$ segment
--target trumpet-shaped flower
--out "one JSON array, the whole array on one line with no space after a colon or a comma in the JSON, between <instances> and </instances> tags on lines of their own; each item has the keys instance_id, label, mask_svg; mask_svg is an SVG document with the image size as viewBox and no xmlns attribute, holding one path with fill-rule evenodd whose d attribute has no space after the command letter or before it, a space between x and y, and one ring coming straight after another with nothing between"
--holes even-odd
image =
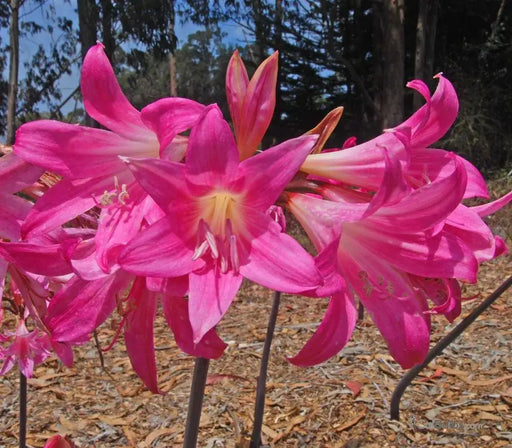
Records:
<instances>
[{"instance_id":1,"label":"trumpet-shaped flower","mask_svg":"<svg viewBox=\"0 0 512 448\"><path fill-rule=\"evenodd\" d=\"M128 245L120 257L121 268L139 275L162 277L189 276L189 296L188 309L195 342L199 341L224 315L245 277L270 288L292 293L315 289L322 285L323 281L312 257L292 238L281 232L281 227L265 213L274 203L285 186L294 175L314 144L316 137L308 136L289 141L240 162L238 150L229 127L216 106L208 107L199 123L191 130L185 164L147 159L125 159L128 165L141 185L165 212L167 216L149 227Z\"/></svg>"},{"instance_id":2,"label":"trumpet-shaped flower","mask_svg":"<svg viewBox=\"0 0 512 448\"><path fill-rule=\"evenodd\" d=\"M414 188L418 188L450 173L450 160L445 150L428 148L445 134L454 122L458 111L458 99L452 84L440 73L437 77L439 81L436 91L431 98L428 87L420 80L410 81L407 86L416 90L425 98L426 104L417 111L403 123L371 140L355 146L345 145L343 150L327 151L323 153L310 155L300 169L306 173L375 191L380 187L385 171L385 162L381 148L386 148L391 157L400 161L407 181ZM456 156L466 169L467 181L464 198L477 196L488 198L488 192L484 179L476 168L462 157Z\"/></svg>"},{"instance_id":3,"label":"trumpet-shaped flower","mask_svg":"<svg viewBox=\"0 0 512 448\"><path fill-rule=\"evenodd\" d=\"M422 361L429 347L429 319L427 298L431 298L436 306L431 312L442 312L451 320L460 310L460 292L456 279L475 282L478 262L473 246L450 227L449 216L458 208L466 190L466 169L456 156L451 157L452 173L418 189L412 191L403 177L400 162L383 155L387 166L380 190L363 202L364 195L338 186L326 186L322 191L330 200L316 196L293 193L289 194L288 206L301 223L319 251L328 250L333 243L337 245L336 265L349 287L344 295L334 295L324 321L314 337L292 361L300 365L310 365L331 356L344 345L346 338L330 338L325 328L339 334L343 325L352 328L355 320L351 289L357 294L386 340L392 355L405 368ZM487 238L489 247L493 243Z\"/></svg>"},{"instance_id":4,"label":"trumpet-shaped flower","mask_svg":"<svg viewBox=\"0 0 512 448\"><path fill-rule=\"evenodd\" d=\"M85 108L88 114L109 130L91 128L50 120L41 120L23 124L17 132L14 150L18 157L64 177L38 201L23 226L24 237L45 232L63 224L97 205L104 207L113 205L117 208L124 205L130 197L134 180L130 172L117 156L121 155L136 157L163 157L173 160L181 160L185 146L179 134L194 124L204 107L195 101L181 98L165 98L149 105L140 112L133 107L123 94L101 44L97 44L88 51L83 63L81 85Z\"/></svg>"}]
</instances>

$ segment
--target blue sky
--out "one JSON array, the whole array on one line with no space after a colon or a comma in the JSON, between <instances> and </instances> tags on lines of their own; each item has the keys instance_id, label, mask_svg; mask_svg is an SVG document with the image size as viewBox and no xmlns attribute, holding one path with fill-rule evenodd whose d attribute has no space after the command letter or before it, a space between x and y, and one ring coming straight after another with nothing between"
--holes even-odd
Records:
<instances>
[{"instance_id":1,"label":"blue sky","mask_svg":"<svg viewBox=\"0 0 512 448\"><path fill-rule=\"evenodd\" d=\"M43 6L38 6L34 2L27 0L20 9L20 21L33 21L39 24L44 25L48 23L47 17L50 8L54 8L57 16L62 16L72 20L75 28L78 28L77 4L76 0L47 0ZM48 48L52 39L57 39L59 35L50 36L45 31L34 35L26 34L20 38L20 66L19 79L21 80L25 77L26 71L24 64L30 61L40 44ZM70 76L63 76L58 83L58 87L61 91L63 98L66 98L77 86L79 82L79 72L76 68ZM176 32L178 39L178 46L181 46L187 39L188 35L199 29L199 26L188 23L182 25L178 19L176 25ZM228 34L227 41L236 44L236 42L244 42L248 39L243 35L241 28L235 25L225 24L224 29ZM9 41L9 29L0 29L0 35L3 46L8 45ZM4 78L8 78L8 63L4 73ZM81 50L77 49L77 55ZM67 107L73 107L70 103Z\"/></svg>"}]
</instances>

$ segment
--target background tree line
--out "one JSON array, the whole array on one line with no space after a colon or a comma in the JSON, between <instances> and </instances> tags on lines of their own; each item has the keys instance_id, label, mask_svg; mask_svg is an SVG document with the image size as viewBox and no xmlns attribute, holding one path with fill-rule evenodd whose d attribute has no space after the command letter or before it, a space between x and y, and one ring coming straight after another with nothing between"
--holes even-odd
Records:
<instances>
[{"instance_id":1,"label":"background tree line","mask_svg":"<svg viewBox=\"0 0 512 448\"><path fill-rule=\"evenodd\" d=\"M1 41L0 64L0 123L9 141L13 139L13 131L21 122L40 117L49 117L93 124L80 107L78 81L76 90L64 97L56 83L62 76L76 70L87 50L98 40L102 41L128 97L139 108L160 97L172 95L186 96L205 103L217 102L227 114L224 86L225 67L236 45L251 71L274 50L280 51L277 110L269 133L269 140L281 140L311 129L332 108L343 105L346 110L332 144L339 146L346 137L356 135L360 141L375 136L381 129L396 125L424 101L404 86L409 79L422 78L434 89L436 83L431 77L441 71L455 84L461 103L461 111L454 128L443 143L447 148L463 154L484 170L509 167L512 161L512 128L509 124L512 113L512 41L511 4L505 0L357 0L117 0L76 0L76 17L61 17L53 0L12 0L0 3L0 27L9 31L9 42ZM49 45L40 47L26 67L26 75L19 80L19 41L28 35L46 36ZM177 21L194 23L197 30L178 46L175 30ZM23 20L23 12L35 7L43 8L46 20L44 24ZM226 29L243 36L243 42L227 34ZM69 101L76 101L77 107L70 108Z\"/></svg>"}]
</instances>

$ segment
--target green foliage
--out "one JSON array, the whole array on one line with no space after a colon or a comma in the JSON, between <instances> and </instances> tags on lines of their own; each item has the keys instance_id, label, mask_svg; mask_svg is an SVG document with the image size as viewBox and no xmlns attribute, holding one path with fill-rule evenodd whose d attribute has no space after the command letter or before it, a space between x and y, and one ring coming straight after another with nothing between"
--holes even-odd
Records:
<instances>
[{"instance_id":1,"label":"green foliage","mask_svg":"<svg viewBox=\"0 0 512 448\"><path fill-rule=\"evenodd\" d=\"M179 96L187 97L205 104L217 103L225 115L228 116L227 102L225 92L225 75L228 63L234 49L225 46L222 41L223 34L216 28L198 31L190 35L187 41L176 54L177 83Z\"/></svg>"}]
</instances>

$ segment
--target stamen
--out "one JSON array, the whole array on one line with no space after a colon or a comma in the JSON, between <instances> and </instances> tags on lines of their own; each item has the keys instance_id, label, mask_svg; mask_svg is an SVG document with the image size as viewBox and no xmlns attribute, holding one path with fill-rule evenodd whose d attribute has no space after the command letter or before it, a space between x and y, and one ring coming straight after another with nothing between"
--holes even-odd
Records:
<instances>
[{"instance_id":1,"label":"stamen","mask_svg":"<svg viewBox=\"0 0 512 448\"><path fill-rule=\"evenodd\" d=\"M125 199L129 199L129 193L128 193L126 184L122 184L121 189L121 191L118 196L118 200L122 205L126 205Z\"/></svg>"},{"instance_id":2,"label":"stamen","mask_svg":"<svg viewBox=\"0 0 512 448\"><path fill-rule=\"evenodd\" d=\"M229 238L230 259L232 268L237 274L239 271L239 259L237 246L236 235L231 235Z\"/></svg>"},{"instance_id":3,"label":"stamen","mask_svg":"<svg viewBox=\"0 0 512 448\"><path fill-rule=\"evenodd\" d=\"M205 255L210 246L206 240L205 239L202 243L197 246L193 255L192 259L195 260Z\"/></svg>"}]
</instances>

